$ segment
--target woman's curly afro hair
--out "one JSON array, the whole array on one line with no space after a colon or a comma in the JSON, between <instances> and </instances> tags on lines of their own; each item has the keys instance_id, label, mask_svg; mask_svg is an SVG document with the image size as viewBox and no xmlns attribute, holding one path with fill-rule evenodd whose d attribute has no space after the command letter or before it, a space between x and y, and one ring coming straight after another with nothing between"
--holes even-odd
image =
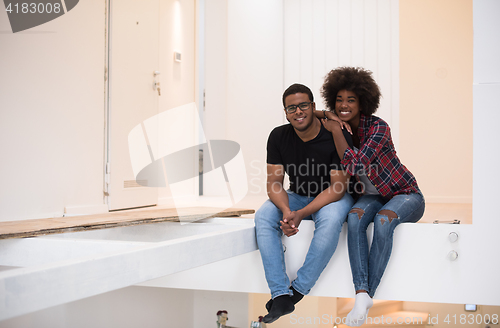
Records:
<instances>
[{"instance_id":1,"label":"woman's curly afro hair","mask_svg":"<svg viewBox=\"0 0 500 328\"><path fill-rule=\"evenodd\" d=\"M381 94L378 86L372 76L372 72L363 68L355 67L340 67L330 71L326 76L324 84L321 89L321 94L325 100L327 106L332 112L335 108L337 95L339 91L343 90L352 91L358 96L361 114L370 115L374 114L379 106Z\"/></svg>"}]
</instances>

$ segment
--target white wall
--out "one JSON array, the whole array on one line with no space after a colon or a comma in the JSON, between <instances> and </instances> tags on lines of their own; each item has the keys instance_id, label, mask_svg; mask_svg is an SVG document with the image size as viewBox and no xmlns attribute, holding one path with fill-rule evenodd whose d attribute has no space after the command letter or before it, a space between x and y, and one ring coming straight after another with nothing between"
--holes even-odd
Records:
<instances>
[{"instance_id":1,"label":"white wall","mask_svg":"<svg viewBox=\"0 0 500 328\"><path fill-rule=\"evenodd\" d=\"M212 0L206 2L205 7L205 29L204 27L205 47L204 52L205 96L204 100L205 104L203 116L203 124L205 135L207 140L223 140L227 139L226 135L227 117L227 58L228 54L227 49L227 40L228 36L227 23L228 7L227 0ZM221 196L225 194L215 184L204 176L203 185L203 195L210 196ZM204 160L204 172L209 171L211 164L207 157Z\"/></svg>"},{"instance_id":2,"label":"white wall","mask_svg":"<svg viewBox=\"0 0 500 328\"><path fill-rule=\"evenodd\" d=\"M226 139L238 142L241 147L246 167L249 184L249 195L265 195L265 168L266 148L268 133L275 127L282 124L282 110L281 97L283 90L283 2L279 0L268 1L264 0L253 1L237 0L226 1L219 0L206 2L207 25L206 36L206 96L205 129L208 139ZM205 195L211 195L212 191L208 185L205 190ZM255 161L254 165L258 169L252 169L251 161ZM252 181L257 184L252 186Z\"/></svg>"},{"instance_id":3,"label":"white wall","mask_svg":"<svg viewBox=\"0 0 500 328\"><path fill-rule=\"evenodd\" d=\"M328 71L340 65L363 66L372 70L384 93L379 114L392 124L395 143L398 139L399 108L398 41L398 1L388 0L324 1L234 1L219 0L207 2L206 19L206 97L205 132L209 138L235 140L241 145L246 162L249 182L249 195L265 195L266 167L266 144L268 135L273 128L285 123L282 107L281 96L285 88L296 82L306 84L312 89L319 109L324 107L319 90ZM210 185L205 185L205 195L211 195Z\"/></svg>"},{"instance_id":4,"label":"white wall","mask_svg":"<svg viewBox=\"0 0 500 328\"><path fill-rule=\"evenodd\" d=\"M326 74L331 70L340 66L360 66L372 71L383 95L377 115L385 119L391 127L394 140L397 147L399 118L399 13L397 0L355 0L351 1L335 0L325 0L307 1L293 0L284 2L284 87L297 82L302 83L312 88L318 109L326 109L320 93Z\"/></svg>"},{"instance_id":5,"label":"white wall","mask_svg":"<svg viewBox=\"0 0 500 328\"><path fill-rule=\"evenodd\" d=\"M474 0L473 16L474 22L474 84L493 84L497 85L500 84L500 65L497 60L500 56L500 42L497 35L500 31L500 24L496 19L497 15L500 11L500 2L493 0Z\"/></svg>"},{"instance_id":6,"label":"white wall","mask_svg":"<svg viewBox=\"0 0 500 328\"><path fill-rule=\"evenodd\" d=\"M195 102L195 6L195 0L160 0L160 48L159 59L160 67L161 95L159 99L159 113ZM185 140L187 135L193 139L184 142L188 144L197 144L197 124L193 121L193 125L189 127L189 133L185 127L171 125L167 128L173 131L168 135L181 136ZM175 206L170 188L159 188L159 205ZM185 194L198 195L198 184L194 183L186 187ZM181 52L182 58L181 62L174 61L174 51ZM197 158L193 158L193 168Z\"/></svg>"},{"instance_id":7,"label":"white wall","mask_svg":"<svg viewBox=\"0 0 500 328\"><path fill-rule=\"evenodd\" d=\"M498 215L491 212L491 205L495 203L498 198L499 192L497 187L500 183L500 176L491 172L491 166L500 161L500 153L494 150L498 148L496 142L498 138L496 131L496 123L500 118L500 101L496 95L500 94L500 63L497 59L500 55L500 42L498 36L500 32L500 23L496 18L500 12L500 2L492 0L474 0L474 76L473 93L474 105L473 127L474 131L473 176L473 214L474 224L481 228L484 233L484 238L489 237L498 241L493 235L499 225ZM500 243L496 242L495 247L489 249L500 250ZM500 264L497 256L497 268L500 269ZM487 261L487 256L482 258Z\"/></svg>"},{"instance_id":8,"label":"white wall","mask_svg":"<svg viewBox=\"0 0 500 328\"><path fill-rule=\"evenodd\" d=\"M226 128L227 120L226 116L227 108L227 60L228 56L227 43L228 34L227 25L227 21L228 9L227 0L211 0L206 3L205 14L205 27L204 31L205 37L205 104L204 128L207 139L226 139Z\"/></svg>"},{"instance_id":9,"label":"white wall","mask_svg":"<svg viewBox=\"0 0 500 328\"><path fill-rule=\"evenodd\" d=\"M400 2L400 145L398 156L404 164L415 176L427 203L472 203L473 140L473 92L471 86L473 79L473 42L477 34L473 30L473 0L412 0ZM432 158L432 165L426 165L424 158Z\"/></svg>"},{"instance_id":10,"label":"white wall","mask_svg":"<svg viewBox=\"0 0 500 328\"><path fill-rule=\"evenodd\" d=\"M85 328L92 327L96 328L105 327L135 328L180 327L184 328L215 327L217 319L216 313L220 310L226 310L229 314L228 325L236 327L249 327L248 308L248 295L244 293L224 292L213 292L179 289L172 289L141 287L134 286L117 290L81 300L39 311L0 322L0 328L26 328L30 327L45 328Z\"/></svg>"},{"instance_id":11,"label":"white wall","mask_svg":"<svg viewBox=\"0 0 500 328\"><path fill-rule=\"evenodd\" d=\"M14 327L18 328L31 327L47 328L82 327L122 327L127 328L148 327L152 328L161 327L194 327L194 291L180 290L163 290L151 288L130 287L39 311L0 322L0 327L5 328Z\"/></svg>"},{"instance_id":12,"label":"white wall","mask_svg":"<svg viewBox=\"0 0 500 328\"><path fill-rule=\"evenodd\" d=\"M31 29L13 34L5 10L0 10L0 55L0 147L2 154L0 177L4 184L0 191L0 221L63 216L66 208L76 214L107 211L103 193L104 175L105 83L104 79L105 59L105 18L106 0L90 0L81 2L68 13L52 21ZM193 0L165 0L160 2L160 76L162 95L159 102L160 112L195 101L195 43L195 5ZM169 188L163 188L158 195L163 203L172 203ZM173 62L173 50L181 51L182 63Z\"/></svg>"},{"instance_id":13,"label":"white wall","mask_svg":"<svg viewBox=\"0 0 500 328\"><path fill-rule=\"evenodd\" d=\"M81 2L68 13L52 21L25 31L12 34L6 11L0 9L0 82L0 148L2 155L0 174L2 185L0 189L0 221L57 216L62 216L65 207L88 206L100 209L103 204L104 104L104 82L105 0L91 0Z\"/></svg>"}]
</instances>

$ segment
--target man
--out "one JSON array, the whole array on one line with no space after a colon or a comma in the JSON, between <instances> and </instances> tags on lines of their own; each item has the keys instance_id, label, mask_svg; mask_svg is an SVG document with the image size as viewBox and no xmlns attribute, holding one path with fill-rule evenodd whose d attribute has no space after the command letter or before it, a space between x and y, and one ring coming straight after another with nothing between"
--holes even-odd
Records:
<instances>
[{"instance_id":1,"label":"man","mask_svg":"<svg viewBox=\"0 0 500 328\"><path fill-rule=\"evenodd\" d=\"M296 303L309 292L328 263L336 248L342 226L353 203L351 196L345 192L349 176L342 171L332 136L313 113L315 109L312 92L308 87L300 84L293 84L283 93L283 103L287 120L291 123L275 128L270 134L267 147L267 190L269 198L256 213L255 221L257 240L272 298L265 306L269 312L262 320L266 323L273 322L282 316L293 312ZM291 284L286 273L283 248L281 238L283 234L289 237L298 233L300 224L303 219L312 219L315 224L315 231L304 263L297 273L297 277ZM284 191L283 184L285 172L290 176L290 190ZM350 135L345 132L347 140L351 140Z\"/></svg>"}]
</instances>

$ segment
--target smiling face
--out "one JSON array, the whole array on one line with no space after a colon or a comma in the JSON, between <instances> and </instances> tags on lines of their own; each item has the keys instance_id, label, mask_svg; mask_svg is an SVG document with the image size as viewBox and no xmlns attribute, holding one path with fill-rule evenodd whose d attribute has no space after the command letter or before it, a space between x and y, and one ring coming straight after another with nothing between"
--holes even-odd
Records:
<instances>
[{"instance_id":1,"label":"smiling face","mask_svg":"<svg viewBox=\"0 0 500 328\"><path fill-rule=\"evenodd\" d=\"M312 127L314 118L313 111L315 108L315 104L313 101L306 110L301 110L298 106L294 113L287 113L286 108L285 111L287 119L298 132L305 132ZM296 93L290 95L285 98L285 107L293 105L299 106L297 105L304 103L308 103L311 101L308 95L304 93Z\"/></svg>"},{"instance_id":2,"label":"smiling face","mask_svg":"<svg viewBox=\"0 0 500 328\"><path fill-rule=\"evenodd\" d=\"M335 107L335 111L339 118L344 121L351 123L356 123L355 126L359 121L360 116L359 99L353 91L342 90L337 93L337 95Z\"/></svg>"}]
</instances>

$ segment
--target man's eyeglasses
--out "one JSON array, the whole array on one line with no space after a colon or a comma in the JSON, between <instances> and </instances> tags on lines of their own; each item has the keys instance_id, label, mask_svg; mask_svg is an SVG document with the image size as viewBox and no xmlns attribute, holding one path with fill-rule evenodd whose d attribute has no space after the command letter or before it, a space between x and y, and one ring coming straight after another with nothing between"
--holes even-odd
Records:
<instances>
[{"instance_id":1,"label":"man's eyeglasses","mask_svg":"<svg viewBox=\"0 0 500 328\"><path fill-rule=\"evenodd\" d=\"M296 112L297 108L300 108L302 111L307 110L312 102L304 102L297 105L291 105L285 108L285 109L288 114L292 114L292 113Z\"/></svg>"}]
</instances>

